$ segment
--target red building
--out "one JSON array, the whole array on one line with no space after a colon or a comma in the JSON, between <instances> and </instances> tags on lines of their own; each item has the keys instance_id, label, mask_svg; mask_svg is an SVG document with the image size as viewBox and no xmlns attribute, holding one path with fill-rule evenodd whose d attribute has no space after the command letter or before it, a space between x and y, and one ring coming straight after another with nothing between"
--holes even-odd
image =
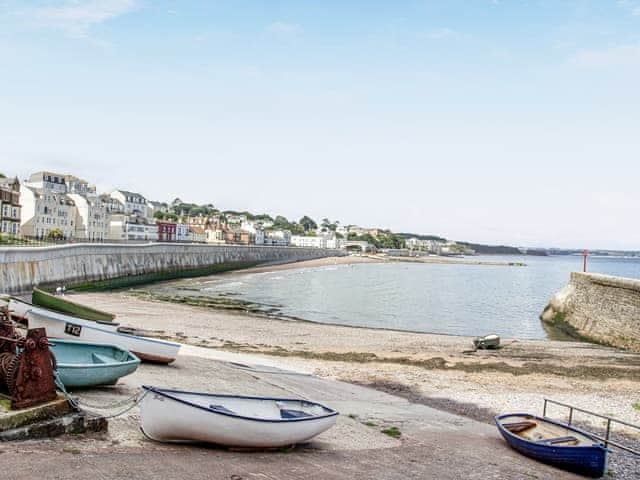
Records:
<instances>
[{"instance_id":1,"label":"red building","mask_svg":"<svg viewBox=\"0 0 640 480\"><path fill-rule=\"evenodd\" d=\"M163 242L175 242L176 240L177 224L169 222L157 220L156 223L158 227L158 241Z\"/></svg>"}]
</instances>

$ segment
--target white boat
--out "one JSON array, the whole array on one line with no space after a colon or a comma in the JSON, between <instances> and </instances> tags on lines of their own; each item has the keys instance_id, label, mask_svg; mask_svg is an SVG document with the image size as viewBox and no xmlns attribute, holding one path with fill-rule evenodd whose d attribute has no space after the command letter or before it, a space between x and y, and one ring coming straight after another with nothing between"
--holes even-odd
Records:
<instances>
[{"instance_id":1,"label":"white boat","mask_svg":"<svg viewBox=\"0 0 640 480\"><path fill-rule=\"evenodd\" d=\"M142 360L151 362L168 364L176 359L181 345L178 343L124 333L124 330L131 330L112 322L102 322L87 320L48 310L40 307L32 306L25 312L29 328L45 328L48 336L52 338L62 338L100 344L115 345L132 352Z\"/></svg>"},{"instance_id":2,"label":"white boat","mask_svg":"<svg viewBox=\"0 0 640 480\"><path fill-rule=\"evenodd\" d=\"M32 306L30 303L17 299L13 297L7 297L8 304L10 313L12 318L20 322L26 322L26 317L27 313Z\"/></svg>"},{"instance_id":3,"label":"white boat","mask_svg":"<svg viewBox=\"0 0 640 480\"><path fill-rule=\"evenodd\" d=\"M296 399L286 399L198 393L144 386L145 393L140 406L143 433L153 440L165 442L201 442L234 447L259 448L266 448L287 446L307 441L332 427L335 423L338 415L337 411L317 403Z\"/></svg>"}]
</instances>

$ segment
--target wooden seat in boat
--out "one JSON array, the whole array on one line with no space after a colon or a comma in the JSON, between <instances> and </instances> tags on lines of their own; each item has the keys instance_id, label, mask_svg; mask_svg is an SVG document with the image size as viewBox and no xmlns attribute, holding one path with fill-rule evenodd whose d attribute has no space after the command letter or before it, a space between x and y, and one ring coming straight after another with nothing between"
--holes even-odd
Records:
<instances>
[{"instance_id":1,"label":"wooden seat in boat","mask_svg":"<svg viewBox=\"0 0 640 480\"><path fill-rule=\"evenodd\" d=\"M513 433L519 433L528 430L537 426L537 423L533 421L524 421L520 422L504 423L503 426L508 430Z\"/></svg>"},{"instance_id":2,"label":"wooden seat in boat","mask_svg":"<svg viewBox=\"0 0 640 480\"><path fill-rule=\"evenodd\" d=\"M569 443L573 445L579 443L579 439L573 436L565 436L563 437L559 437L548 439L543 439L538 441L538 443L543 443L552 445Z\"/></svg>"}]
</instances>

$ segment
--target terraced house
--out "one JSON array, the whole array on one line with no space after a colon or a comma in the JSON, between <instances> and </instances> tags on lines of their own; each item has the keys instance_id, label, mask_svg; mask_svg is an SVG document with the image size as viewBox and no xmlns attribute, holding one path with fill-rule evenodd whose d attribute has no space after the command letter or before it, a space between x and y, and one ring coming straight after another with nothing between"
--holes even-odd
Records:
<instances>
[{"instance_id":1,"label":"terraced house","mask_svg":"<svg viewBox=\"0 0 640 480\"><path fill-rule=\"evenodd\" d=\"M4 178L0 178L0 234L16 236L20 234L20 220L21 216L20 193L20 181L16 178L12 179Z\"/></svg>"}]
</instances>

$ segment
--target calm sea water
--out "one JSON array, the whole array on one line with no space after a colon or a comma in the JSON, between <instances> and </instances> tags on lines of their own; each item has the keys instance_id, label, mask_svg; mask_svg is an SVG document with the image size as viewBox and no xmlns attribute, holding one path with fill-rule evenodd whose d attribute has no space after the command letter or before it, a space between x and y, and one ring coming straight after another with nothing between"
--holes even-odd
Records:
<instances>
[{"instance_id":1,"label":"calm sea water","mask_svg":"<svg viewBox=\"0 0 640 480\"><path fill-rule=\"evenodd\" d=\"M448 334L479 335L495 332L507 337L543 339L548 337L539 320L540 314L554 294L568 282L570 271L582 270L582 258L573 256L551 257L492 257L484 257L489 260L518 261L527 263L526 267L452 265L398 263L345 265L285 270L267 273L235 274L204 280L190 280L189 285L214 295L225 293L258 303L281 305L281 314L319 322ZM636 278L640 278L640 259L606 258L590 258L588 271Z\"/></svg>"}]
</instances>

